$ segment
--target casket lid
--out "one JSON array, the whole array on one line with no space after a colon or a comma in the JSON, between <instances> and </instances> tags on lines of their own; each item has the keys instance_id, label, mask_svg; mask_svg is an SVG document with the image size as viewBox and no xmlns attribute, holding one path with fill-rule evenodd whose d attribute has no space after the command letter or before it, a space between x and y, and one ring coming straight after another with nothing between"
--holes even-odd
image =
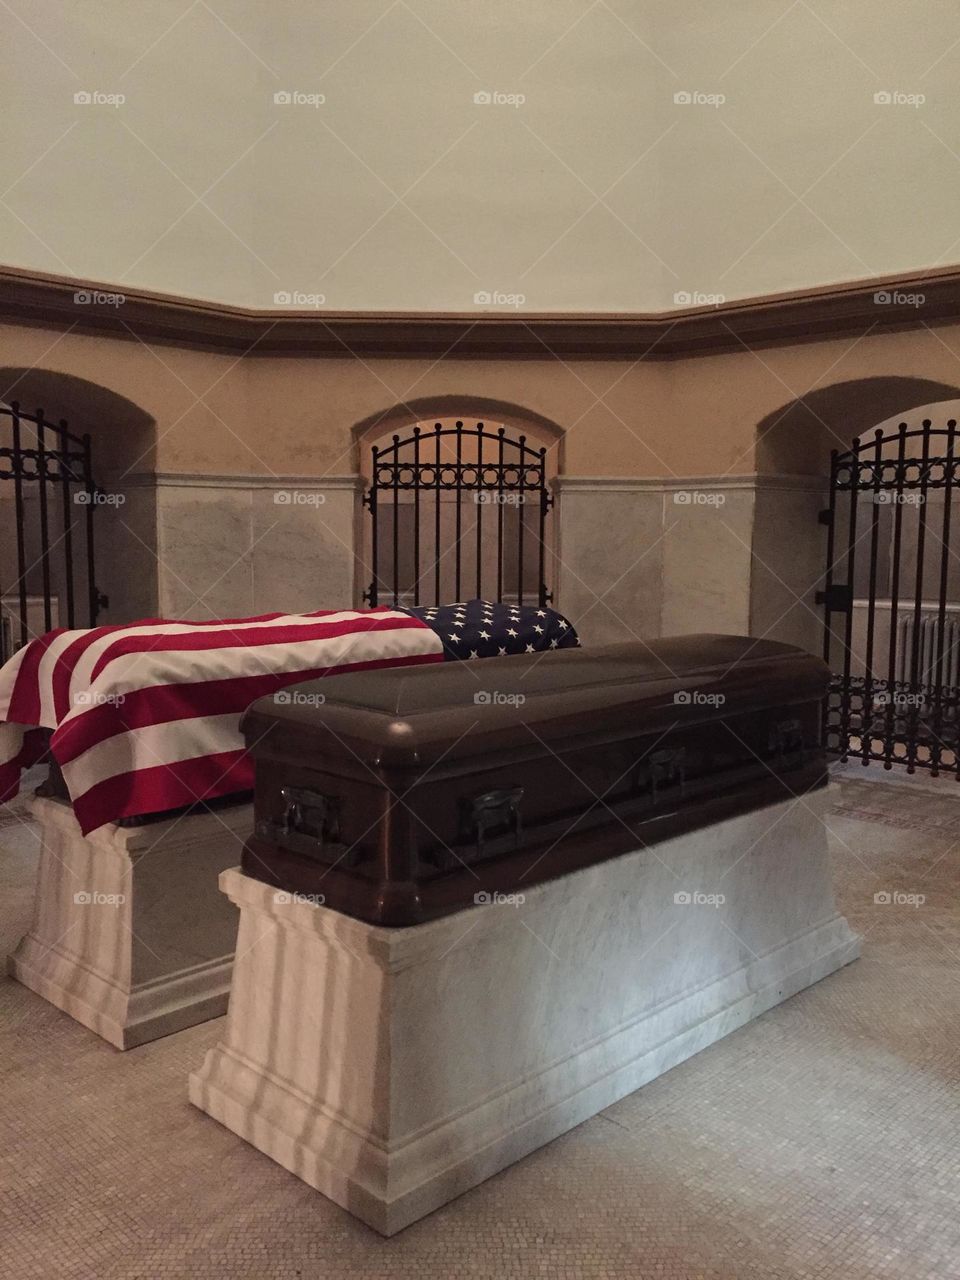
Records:
<instances>
[{"instance_id":1,"label":"casket lid","mask_svg":"<svg viewBox=\"0 0 960 1280\"><path fill-rule=\"evenodd\" d=\"M288 702L275 696L260 699L247 710L241 725L255 757L282 755L306 763L320 757L352 773L350 754L365 766L417 767L525 745L541 752L592 736L602 741L679 724L689 725L766 706L819 699L825 695L830 671L822 661L787 644L741 636L697 635L610 646L341 674L287 687ZM677 694L697 695L697 699L678 704Z\"/></svg>"}]
</instances>

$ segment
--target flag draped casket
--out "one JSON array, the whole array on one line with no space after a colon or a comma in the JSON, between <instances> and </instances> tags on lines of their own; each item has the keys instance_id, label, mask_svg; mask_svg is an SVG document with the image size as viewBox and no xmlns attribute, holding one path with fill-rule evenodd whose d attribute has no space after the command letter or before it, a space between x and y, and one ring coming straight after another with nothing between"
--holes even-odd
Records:
<instances>
[{"instance_id":1,"label":"flag draped casket","mask_svg":"<svg viewBox=\"0 0 960 1280\"><path fill-rule=\"evenodd\" d=\"M692 636L585 652L578 650L504 658L496 664L455 663L430 671L402 670L359 673L306 684L253 704L241 723L255 762L255 831L244 849L243 870L277 888L301 893L354 917L381 925L409 925L458 910L486 896L509 892L820 786L826 780L819 711L829 675L823 662L785 644L733 636Z\"/></svg>"}]
</instances>

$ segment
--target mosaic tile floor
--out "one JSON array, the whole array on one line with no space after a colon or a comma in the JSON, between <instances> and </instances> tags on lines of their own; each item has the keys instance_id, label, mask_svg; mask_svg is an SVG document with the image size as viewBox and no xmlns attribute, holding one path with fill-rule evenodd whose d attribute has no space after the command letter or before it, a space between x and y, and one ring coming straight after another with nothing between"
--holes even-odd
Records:
<instances>
[{"instance_id":1,"label":"mosaic tile floor","mask_svg":"<svg viewBox=\"0 0 960 1280\"><path fill-rule=\"evenodd\" d=\"M235 1280L463 1277L534 1280L882 1280L954 1280L960 1273L960 790L932 805L930 794L852 780L838 783L830 824L841 907L865 938L863 957L395 1238L385 1242L186 1103L184 1079L219 1033L215 1022L121 1055L7 978L0 982L0 1277L11 1280ZM0 949L9 951L27 922L36 842L28 825L0 822ZM925 899L908 906L898 895Z\"/></svg>"}]
</instances>

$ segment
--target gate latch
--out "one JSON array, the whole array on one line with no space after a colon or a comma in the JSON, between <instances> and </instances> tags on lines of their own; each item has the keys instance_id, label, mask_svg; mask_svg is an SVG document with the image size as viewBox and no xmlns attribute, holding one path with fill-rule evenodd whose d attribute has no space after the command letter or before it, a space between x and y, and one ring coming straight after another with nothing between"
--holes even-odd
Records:
<instances>
[{"instance_id":1,"label":"gate latch","mask_svg":"<svg viewBox=\"0 0 960 1280\"><path fill-rule=\"evenodd\" d=\"M815 597L815 602L826 607L831 612L850 612L853 597L852 586L845 584L833 584L823 590L817 591Z\"/></svg>"}]
</instances>

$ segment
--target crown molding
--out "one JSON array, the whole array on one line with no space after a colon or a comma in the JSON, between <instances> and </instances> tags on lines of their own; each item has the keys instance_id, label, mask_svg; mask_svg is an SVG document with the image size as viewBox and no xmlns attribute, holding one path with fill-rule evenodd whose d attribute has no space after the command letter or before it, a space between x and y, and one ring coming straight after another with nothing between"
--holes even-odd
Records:
<instances>
[{"instance_id":1,"label":"crown molding","mask_svg":"<svg viewBox=\"0 0 960 1280\"><path fill-rule=\"evenodd\" d=\"M0 321L179 345L240 355L297 355L327 357L540 358L669 359L849 335L897 331L933 324L960 323L960 267L948 267L724 302L715 306L677 308L669 312L632 314L492 312L455 313L256 310L0 266Z\"/></svg>"}]
</instances>

